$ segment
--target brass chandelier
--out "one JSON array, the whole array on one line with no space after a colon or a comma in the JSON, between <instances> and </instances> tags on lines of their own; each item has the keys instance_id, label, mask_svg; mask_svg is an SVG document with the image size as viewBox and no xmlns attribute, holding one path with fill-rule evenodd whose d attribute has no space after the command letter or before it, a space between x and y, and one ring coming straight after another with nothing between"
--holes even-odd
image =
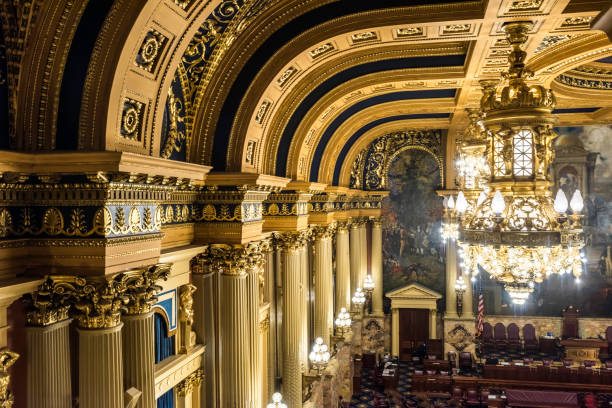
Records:
<instances>
[{"instance_id":1,"label":"brass chandelier","mask_svg":"<svg viewBox=\"0 0 612 408\"><path fill-rule=\"evenodd\" d=\"M563 191L559 189L554 203L549 189L552 184L548 175L548 169L553 159L552 141L556 136L553 127L556 119L552 114L556 102L551 90L539 85L529 84L525 81L533 74L525 68L526 53L521 48L527 39L527 33L532 27L532 22L509 22L503 28L513 49L508 58L510 66L508 73L501 74L508 83L498 92L499 80L480 81L484 89L479 110L467 110L471 122L458 146L458 178L461 190L450 211L458 225L459 253L463 270L475 277L481 267L493 278L502 283L515 304L524 304L535 285L551 274L572 273L578 281L583 269L583 259L581 249L584 245L580 216L583 205L579 190L575 192L570 204L573 212L568 217L568 203Z\"/></svg>"}]
</instances>

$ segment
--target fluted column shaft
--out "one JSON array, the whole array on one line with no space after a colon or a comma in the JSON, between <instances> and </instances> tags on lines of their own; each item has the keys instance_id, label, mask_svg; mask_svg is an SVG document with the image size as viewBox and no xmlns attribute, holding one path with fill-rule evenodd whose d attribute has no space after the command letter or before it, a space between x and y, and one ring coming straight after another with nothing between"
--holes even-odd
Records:
<instances>
[{"instance_id":1,"label":"fluted column shaft","mask_svg":"<svg viewBox=\"0 0 612 408\"><path fill-rule=\"evenodd\" d=\"M360 270L359 281L358 285L362 286L364 282L367 275L368 267L367 250L368 252L367 237L367 231L365 222L361 222L359 230L360 252L359 251L360 257Z\"/></svg>"},{"instance_id":2,"label":"fluted column shaft","mask_svg":"<svg viewBox=\"0 0 612 408\"><path fill-rule=\"evenodd\" d=\"M349 234L347 228L344 226L339 226L336 233L336 299L336 311L343 307L350 311L351 293L351 275L349 247Z\"/></svg>"},{"instance_id":3,"label":"fluted column shaft","mask_svg":"<svg viewBox=\"0 0 612 408\"><path fill-rule=\"evenodd\" d=\"M68 408L72 407L70 363L69 326L71 320L67 319L47 326L34 326L26 328L27 338L27 407L32 408Z\"/></svg>"},{"instance_id":4,"label":"fluted column shaft","mask_svg":"<svg viewBox=\"0 0 612 408\"><path fill-rule=\"evenodd\" d=\"M248 304L249 294L246 272L238 274L220 274L220 285L221 297L223 305L220 309L220 360L221 382L221 406L225 407L248 408L254 408L252 374L250 321L251 315Z\"/></svg>"},{"instance_id":5,"label":"fluted column shaft","mask_svg":"<svg viewBox=\"0 0 612 408\"><path fill-rule=\"evenodd\" d=\"M333 329L333 299L332 248L331 237L328 232L323 232L315 237L315 316L315 337L321 337L326 345L330 346L330 336Z\"/></svg>"},{"instance_id":6,"label":"fluted column shaft","mask_svg":"<svg viewBox=\"0 0 612 408\"><path fill-rule=\"evenodd\" d=\"M261 394L262 390L261 365L262 357L260 353L259 318L259 269L253 269L248 273L247 280L247 294L248 318L249 328L248 326L250 340L249 344L250 348L251 370L251 382L254 407L259 408L262 404L262 398Z\"/></svg>"},{"instance_id":7,"label":"fluted column shaft","mask_svg":"<svg viewBox=\"0 0 612 408\"><path fill-rule=\"evenodd\" d=\"M446 317L457 317L456 295L455 288L455 284L457 277L457 254L456 241L449 239L446 243L446 313Z\"/></svg>"},{"instance_id":8,"label":"fluted column shaft","mask_svg":"<svg viewBox=\"0 0 612 408\"><path fill-rule=\"evenodd\" d=\"M302 372L306 371L309 366L309 358L308 360L310 346L309 335L309 328L311 315L310 304L310 256L308 243L301 248L301 283L302 293L300 298L302 302L301 325L301 344L300 351Z\"/></svg>"},{"instance_id":9,"label":"fluted column shaft","mask_svg":"<svg viewBox=\"0 0 612 408\"><path fill-rule=\"evenodd\" d=\"M372 250L371 261L372 264L371 269L372 278L375 286L372 295L372 313L376 315L383 315L383 270L382 247L382 225L380 220L374 220L372 223L372 241L371 252Z\"/></svg>"},{"instance_id":10,"label":"fluted column shaft","mask_svg":"<svg viewBox=\"0 0 612 408\"><path fill-rule=\"evenodd\" d=\"M282 325L283 349L283 392L284 402L291 407L302 407L302 379L300 354L302 330L302 293L301 282L302 264L301 266L303 248L289 247L283 249L281 253L282 267L283 301L283 320Z\"/></svg>"},{"instance_id":11,"label":"fluted column shaft","mask_svg":"<svg viewBox=\"0 0 612 408\"><path fill-rule=\"evenodd\" d=\"M123 408L123 368L121 331L123 323L114 327L97 329L78 329L79 337L79 407L84 408Z\"/></svg>"},{"instance_id":12,"label":"fluted column shaft","mask_svg":"<svg viewBox=\"0 0 612 408\"><path fill-rule=\"evenodd\" d=\"M154 357L155 349L153 312L131 315L123 315L122 320L124 325L122 330L123 346L124 381L125 389L132 387L136 388L142 392L137 407L147 408L155 406L154 367L155 362Z\"/></svg>"},{"instance_id":13,"label":"fluted column shaft","mask_svg":"<svg viewBox=\"0 0 612 408\"><path fill-rule=\"evenodd\" d=\"M355 222L350 225L350 300L358 287L362 284L360 279L361 275L361 254L360 256L361 246L360 231L358 223Z\"/></svg>"},{"instance_id":14,"label":"fluted column shaft","mask_svg":"<svg viewBox=\"0 0 612 408\"><path fill-rule=\"evenodd\" d=\"M216 359L217 351L217 309L216 304L218 297L218 274L199 269L192 274L192 281L197 289L194 293L194 309L196 312L194 316L194 329L197 335L197 342L206 345L206 353L204 353L203 368L208 375L201 392L202 401L207 408L216 408L218 405L217 397L219 394L217 376L217 363Z\"/></svg>"}]
</instances>

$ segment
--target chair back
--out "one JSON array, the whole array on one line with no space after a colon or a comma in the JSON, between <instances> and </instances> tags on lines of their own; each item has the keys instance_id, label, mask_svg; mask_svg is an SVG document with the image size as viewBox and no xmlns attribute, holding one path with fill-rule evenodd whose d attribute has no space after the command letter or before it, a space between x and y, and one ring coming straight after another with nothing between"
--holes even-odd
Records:
<instances>
[{"instance_id":1,"label":"chair back","mask_svg":"<svg viewBox=\"0 0 612 408\"><path fill-rule=\"evenodd\" d=\"M436 355L432 354L429 354L427 357L428 360L437 360L437 359Z\"/></svg>"},{"instance_id":2,"label":"chair back","mask_svg":"<svg viewBox=\"0 0 612 408\"><path fill-rule=\"evenodd\" d=\"M473 364L472 363L472 354L469 352L460 352L459 357L459 362L460 368L468 367L471 368Z\"/></svg>"},{"instance_id":3,"label":"chair back","mask_svg":"<svg viewBox=\"0 0 612 408\"><path fill-rule=\"evenodd\" d=\"M454 387L452 393L452 397L455 399L462 399L463 397L463 393L462 389L458 387Z\"/></svg>"},{"instance_id":4,"label":"chair back","mask_svg":"<svg viewBox=\"0 0 612 408\"><path fill-rule=\"evenodd\" d=\"M494 334L495 340L505 340L506 338L506 329L503 323L499 323L495 324L494 329Z\"/></svg>"},{"instance_id":5,"label":"chair back","mask_svg":"<svg viewBox=\"0 0 612 408\"><path fill-rule=\"evenodd\" d=\"M563 365L566 367L568 367L572 365L573 364L573 360L567 360L567 359L563 361Z\"/></svg>"},{"instance_id":6,"label":"chair back","mask_svg":"<svg viewBox=\"0 0 612 408\"><path fill-rule=\"evenodd\" d=\"M511 340L520 340L519 329L519 328L515 323L511 323L508 327L507 329L508 335L508 339Z\"/></svg>"},{"instance_id":7,"label":"chair back","mask_svg":"<svg viewBox=\"0 0 612 408\"><path fill-rule=\"evenodd\" d=\"M478 398L478 394L476 389L468 389L467 392L467 401L470 402L479 402Z\"/></svg>"},{"instance_id":8,"label":"chair back","mask_svg":"<svg viewBox=\"0 0 612 408\"><path fill-rule=\"evenodd\" d=\"M612 326L608 326L605 333L606 333L606 338L608 342L608 343L612 343Z\"/></svg>"},{"instance_id":9,"label":"chair back","mask_svg":"<svg viewBox=\"0 0 612 408\"><path fill-rule=\"evenodd\" d=\"M535 329L535 327L531 324L526 324L523 328L523 336L524 340L536 340Z\"/></svg>"},{"instance_id":10,"label":"chair back","mask_svg":"<svg viewBox=\"0 0 612 408\"><path fill-rule=\"evenodd\" d=\"M449 351L448 354L448 360L452 362L456 362L457 358L456 352L454 351Z\"/></svg>"},{"instance_id":11,"label":"chair back","mask_svg":"<svg viewBox=\"0 0 612 408\"><path fill-rule=\"evenodd\" d=\"M589 360L585 360L584 363L584 367L593 367L595 365L595 361Z\"/></svg>"},{"instance_id":12,"label":"chair back","mask_svg":"<svg viewBox=\"0 0 612 408\"><path fill-rule=\"evenodd\" d=\"M492 339L493 335L493 329L490 323L486 322L483 325L483 331L482 333L483 339Z\"/></svg>"}]
</instances>

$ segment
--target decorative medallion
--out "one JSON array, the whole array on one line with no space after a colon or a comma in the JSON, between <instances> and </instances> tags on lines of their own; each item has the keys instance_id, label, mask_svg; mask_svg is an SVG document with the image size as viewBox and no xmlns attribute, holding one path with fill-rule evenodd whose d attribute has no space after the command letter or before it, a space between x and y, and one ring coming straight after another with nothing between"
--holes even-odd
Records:
<instances>
[{"instance_id":1,"label":"decorative medallion","mask_svg":"<svg viewBox=\"0 0 612 408\"><path fill-rule=\"evenodd\" d=\"M150 29L147 33L141 45L138 55L136 56L135 65L150 73L154 72L159 61L164 47L168 41L166 37L154 29Z\"/></svg>"},{"instance_id":2,"label":"decorative medallion","mask_svg":"<svg viewBox=\"0 0 612 408\"><path fill-rule=\"evenodd\" d=\"M144 103L128 98L124 98L123 110L120 133L123 138L135 141L142 141L141 128L144 117Z\"/></svg>"},{"instance_id":3,"label":"decorative medallion","mask_svg":"<svg viewBox=\"0 0 612 408\"><path fill-rule=\"evenodd\" d=\"M462 324L457 324L454 328L447 333L447 339L448 343L452 345L456 350L460 352L464 350L468 347L473 343L473 336Z\"/></svg>"}]
</instances>

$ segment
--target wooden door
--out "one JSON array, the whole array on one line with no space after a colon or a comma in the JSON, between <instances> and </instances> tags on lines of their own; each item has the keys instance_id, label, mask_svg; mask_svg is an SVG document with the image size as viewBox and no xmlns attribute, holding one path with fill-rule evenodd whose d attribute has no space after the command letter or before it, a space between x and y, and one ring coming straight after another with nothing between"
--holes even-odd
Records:
<instances>
[{"instance_id":1,"label":"wooden door","mask_svg":"<svg viewBox=\"0 0 612 408\"><path fill-rule=\"evenodd\" d=\"M425 343L429 337L429 310L425 309L399 309L399 335L400 345L405 342L409 341L416 345Z\"/></svg>"}]
</instances>

